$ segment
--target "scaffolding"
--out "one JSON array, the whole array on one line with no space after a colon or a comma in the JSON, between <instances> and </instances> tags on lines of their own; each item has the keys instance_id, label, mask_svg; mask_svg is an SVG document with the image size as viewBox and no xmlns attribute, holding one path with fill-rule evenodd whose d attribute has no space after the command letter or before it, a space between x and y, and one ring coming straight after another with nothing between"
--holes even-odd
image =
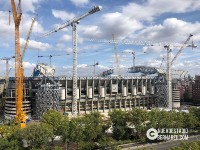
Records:
<instances>
[{"instance_id":1,"label":"scaffolding","mask_svg":"<svg viewBox=\"0 0 200 150\"><path fill-rule=\"evenodd\" d=\"M41 81L42 82L39 82L37 86L38 86L36 93L36 117L39 118L43 115L42 114L46 112L50 109L57 110L58 112L59 108L60 92L59 88L59 84L55 82L53 78L51 77L43 77Z\"/></svg>"}]
</instances>

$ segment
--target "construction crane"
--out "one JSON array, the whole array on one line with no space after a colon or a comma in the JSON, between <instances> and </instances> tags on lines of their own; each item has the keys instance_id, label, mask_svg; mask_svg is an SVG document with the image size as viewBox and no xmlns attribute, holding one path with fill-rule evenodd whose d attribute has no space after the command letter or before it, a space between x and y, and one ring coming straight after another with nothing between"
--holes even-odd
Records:
<instances>
[{"instance_id":1,"label":"construction crane","mask_svg":"<svg viewBox=\"0 0 200 150\"><path fill-rule=\"evenodd\" d=\"M24 48L21 56L22 57L21 60L23 61L25 53L27 49L29 42L32 31L34 23L35 23L35 18L32 18L32 21L30 29L28 33L28 34Z\"/></svg>"},{"instance_id":2,"label":"construction crane","mask_svg":"<svg viewBox=\"0 0 200 150\"><path fill-rule=\"evenodd\" d=\"M170 45L165 45L164 48L166 48L167 52L167 87L168 91L167 89L168 95L167 93L168 99L168 107L171 111L172 107L172 82L171 84L172 80L172 72L171 68L173 64L173 63L177 58L180 53L181 53L184 48L188 46L189 45L187 45L189 41L193 35L191 33L189 36L183 44L172 60L171 59L171 53L172 49L171 49ZM192 44L192 47L194 47L194 44Z\"/></svg>"},{"instance_id":3,"label":"construction crane","mask_svg":"<svg viewBox=\"0 0 200 150\"><path fill-rule=\"evenodd\" d=\"M177 58L183 50L185 47L192 47L192 49L197 47L198 46L194 45L193 41L191 45L188 45L188 43L193 35L191 33L189 36L180 48L179 50L171 61L171 64L173 64L173 63Z\"/></svg>"},{"instance_id":4,"label":"construction crane","mask_svg":"<svg viewBox=\"0 0 200 150\"><path fill-rule=\"evenodd\" d=\"M21 58L20 47L20 33L19 28L21 20L22 13L21 8L21 0L19 0L18 7L17 9L14 0L11 0L11 3L13 15L15 26L15 91L16 109L16 118L15 116L16 122L20 123L20 127L23 128L27 127L26 126L26 115L23 111L22 109L23 93L23 71Z\"/></svg>"},{"instance_id":5,"label":"construction crane","mask_svg":"<svg viewBox=\"0 0 200 150\"><path fill-rule=\"evenodd\" d=\"M93 65L94 69L93 72L93 76L95 76L96 72L95 73L95 68L98 64L99 66L99 62L98 62Z\"/></svg>"},{"instance_id":6,"label":"construction crane","mask_svg":"<svg viewBox=\"0 0 200 150\"><path fill-rule=\"evenodd\" d=\"M95 76L95 67L100 64L98 63L100 62L96 62L96 64L94 60L94 64L92 66L94 67L93 72L93 76Z\"/></svg>"},{"instance_id":7,"label":"construction crane","mask_svg":"<svg viewBox=\"0 0 200 150\"><path fill-rule=\"evenodd\" d=\"M64 54L62 55L52 55L42 56L38 56L38 58L43 57L48 57L49 59L49 64L51 68L52 66L52 57L57 56L69 55L71 54Z\"/></svg>"},{"instance_id":8,"label":"construction crane","mask_svg":"<svg viewBox=\"0 0 200 150\"><path fill-rule=\"evenodd\" d=\"M112 43L114 44L114 51L116 62L118 74L118 77L120 77L121 73L120 72L120 68L119 63L118 56L116 48L116 43ZM113 33L112 36L113 42L115 40L114 35Z\"/></svg>"},{"instance_id":9,"label":"construction crane","mask_svg":"<svg viewBox=\"0 0 200 150\"><path fill-rule=\"evenodd\" d=\"M14 58L16 57L14 56L10 57L8 57L0 58L0 60L5 60L6 62L6 74L5 72L6 76L9 74L9 61Z\"/></svg>"},{"instance_id":10,"label":"construction crane","mask_svg":"<svg viewBox=\"0 0 200 150\"><path fill-rule=\"evenodd\" d=\"M128 52L122 52L124 53L128 53L133 55L133 69L135 66L135 52L134 51L130 51Z\"/></svg>"},{"instance_id":11,"label":"construction crane","mask_svg":"<svg viewBox=\"0 0 200 150\"><path fill-rule=\"evenodd\" d=\"M4 89L2 90L6 89L6 93L7 95L7 90L9 78L9 76L8 78L10 70L9 67L9 61L14 58L16 57L14 56L10 57L5 57L0 59L1 60L7 61L6 62L6 67L5 78L5 82Z\"/></svg>"},{"instance_id":12,"label":"construction crane","mask_svg":"<svg viewBox=\"0 0 200 150\"><path fill-rule=\"evenodd\" d=\"M42 37L50 35L50 34L58 31L61 30L66 27L71 26L72 26L72 42L73 58L73 97L72 110L72 114L75 118L77 115L77 29L76 31L77 25L80 21L80 20L84 18L101 10L103 8L100 6L96 6L88 12L78 17L76 17L60 25L54 29L47 33L43 35L42 36Z\"/></svg>"}]
</instances>

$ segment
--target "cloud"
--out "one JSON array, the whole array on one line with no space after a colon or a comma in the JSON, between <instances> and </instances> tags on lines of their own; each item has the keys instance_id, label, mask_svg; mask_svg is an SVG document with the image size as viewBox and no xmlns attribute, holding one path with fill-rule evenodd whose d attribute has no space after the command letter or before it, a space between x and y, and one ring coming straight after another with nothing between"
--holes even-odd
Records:
<instances>
[{"instance_id":1,"label":"cloud","mask_svg":"<svg viewBox=\"0 0 200 150\"><path fill-rule=\"evenodd\" d=\"M161 46L144 46L142 49L143 54L144 53L148 53L146 54L150 53L148 54L153 53L157 53L161 52L164 48Z\"/></svg>"},{"instance_id":2,"label":"cloud","mask_svg":"<svg viewBox=\"0 0 200 150\"><path fill-rule=\"evenodd\" d=\"M165 13L183 13L192 11L197 10L200 8L200 1L198 0L189 0L191 1L185 0L180 1L168 0L169 1L163 0L147 0L145 3L139 4L132 2L127 5L122 7L122 10L125 16L130 16L128 17L133 18L139 20L143 20L150 21L154 20L155 17ZM133 13L134 12L136 13Z\"/></svg>"},{"instance_id":3,"label":"cloud","mask_svg":"<svg viewBox=\"0 0 200 150\"><path fill-rule=\"evenodd\" d=\"M52 9L52 13L55 18L58 18L62 20L62 21L69 20L75 17L76 16L72 13L69 13L65 11Z\"/></svg>"},{"instance_id":4,"label":"cloud","mask_svg":"<svg viewBox=\"0 0 200 150\"><path fill-rule=\"evenodd\" d=\"M88 25L90 26L79 25L78 31L83 35L81 36L86 37L92 39L112 39L112 33L113 33L116 39L123 39L127 37L131 34L138 30L143 28L143 24L134 19L128 18L130 17L125 16L121 13L117 12L114 13L107 13L102 15L100 19L101 20L103 20L100 22L96 24L98 25Z\"/></svg>"},{"instance_id":5,"label":"cloud","mask_svg":"<svg viewBox=\"0 0 200 150\"><path fill-rule=\"evenodd\" d=\"M90 2L90 0L70 0L74 5L78 7L82 7Z\"/></svg>"},{"instance_id":6,"label":"cloud","mask_svg":"<svg viewBox=\"0 0 200 150\"><path fill-rule=\"evenodd\" d=\"M127 49L126 49L122 51L124 52L122 53L129 54L133 52L133 50Z\"/></svg>"},{"instance_id":7,"label":"cloud","mask_svg":"<svg viewBox=\"0 0 200 150\"><path fill-rule=\"evenodd\" d=\"M35 13L38 8L40 7L40 3L44 1L45 0L29 0L27 1L21 1L21 5L23 12L23 13L28 12L30 12ZM6 9L7 8L11 7L10 0L6 0L4 1L0 1L0 5L4 8ZM15 0L16 7L18 5L18 1Z\"/></svg>"},{"instance_id":8,"label":"cloud","mask_svg":"<svg viewBox=\"0 0 200 150\"><path fill-rule=\"evenodd\" d=\"M146 40L155 41L170 42L185 41L189 34L194 33L194 38L196 34L198 38L199 36L198 36L200 33L200 23L193 23L187 22L173 18L168 18L163 21L163 24L148 27L140 31L138 35L137 34L137 38L145 39ZM199 41L200 39L200 38L198 39ZM197 41L197 38L196 39Z\"/></svg>"},{"instance_id":9,"label":"cloud","mask_svg":"<svg viewBox=\"0 0 200 150\"><path fill-rule=\"evenodd\" d=\"M80 64L76 67L78 67L78 76L93 76L94 67L92 65L84 64ZM96 75L100 75L103 71L105 71L109 69L109 67L102 65L99 65L95 66L95 73ZM68 66L64 66L61 68L62 72L62 75L64 71L64 74L67 74L67 76L72 76L72 71L73 67L69 65Z\"/></svg>"},{"instance_id":10,"label":"cloud","mask_svg":"<svg viewBox=\"0 0 200 150\"><path fill-rule=\"evenodd\" d=\"M0 47L5 48L9 48L9 44L7 43L2 43L1 42Z\"/></svg>"},{"instance_id":11,"label":"cloud","mask_svg":"<svg viewBox=\"0 0 200 150\"><path fill-rule=\"evenodd\" d=\"M47 43L38 42L33 40L30 40L28 45L28 49L31 49L44 51L49 50L52 46ZM26 40L25 40L21 38L20 37L21 47L25 47L24 46L26 42Z\"/></svg>"},{"instance_id":12,"label":"cloud","mask_svg":"<svg viewBox=\"0 0 200 150\"><path fill-rule=\"evenodd\" d=\"M10 25L9 26L8 17L8 13L4 11L0 11L1 25L0 32L0 36L5 38L2 39L1 37L0 41L3 40L9 39L13 38L14 40L14 32L15 30L13 18L11 17ZM23 14L22 20L20 26L20 32L21 36L22 36L26 37L30 29L32 22L32 20L33 16L31 15ZM44 32L44 30L41 24L40 24L36 21L34 24L32 33L31 36L34 33L40 33Z\"/></svg>"},{"instance_id":13,"label":"cloud","mask_svg":"<svg viewBox=\"0 0 200 150\"><path fill-rule=\"evenodd\" d=\"M114 33L115 37L117 37L117 39L123 39L138 30L143 28L143 25L141 23L134 19L128 18L130 17L125 16L121 13L117 12L114 13L108 13L103 15L102 18L102 22L100 26L101 28L102 26L101 31L97 31L99 32L101 37L107 37L105 38L111 37L108 39L111 39L112 35L110 34Z\"/></svg>"},{"instance_id":14,"label":"cloud","mask_svg":"<svg viewBox=\"0 0 200 150\"><path fill-rule=\"evenodd\" d=\"M62 42L71 42L72 40L72 36L70 35L64 34L66 35L64 35L59 39L61 43Z\"/></svg>"},{"instance_id":15,"label":"cloud","mask_svg":"<svg viewBox=\"0 0 200 150\"><path fill-rule=\"evenodd\" d=\"M24 69L32 69L33 71L33 69L36 65L36 64L28 62L23 62L23 65Z\"/></svg>"}]
</instances>

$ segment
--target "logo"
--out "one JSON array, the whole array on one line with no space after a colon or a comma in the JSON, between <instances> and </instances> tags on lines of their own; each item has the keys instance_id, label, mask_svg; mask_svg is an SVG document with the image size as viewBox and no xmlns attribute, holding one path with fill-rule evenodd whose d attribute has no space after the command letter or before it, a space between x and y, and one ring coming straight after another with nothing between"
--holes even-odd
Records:
<instances>
[{"instance_id":1,"label":"logo","mask_svg":"<svg viewBox=\"0 0 200 150\"><path fill-rule=\"evenodd\" d=\"M155 140L158 136L158 131L156 129L152 128L151 128L147 130L146 135L149 140Z\"/></svg>"},{"instance_id":2,"label":"logo","mask_svg":"<svg viewBox=\"0 0 200 150\"><path fill-rule=\"evenodd\" d=\"M153 128L151 128L147 130L146 135L149 140L188 140L188 129L186 128L161 128L157 129Z\"/></svg>"}]
</instances>

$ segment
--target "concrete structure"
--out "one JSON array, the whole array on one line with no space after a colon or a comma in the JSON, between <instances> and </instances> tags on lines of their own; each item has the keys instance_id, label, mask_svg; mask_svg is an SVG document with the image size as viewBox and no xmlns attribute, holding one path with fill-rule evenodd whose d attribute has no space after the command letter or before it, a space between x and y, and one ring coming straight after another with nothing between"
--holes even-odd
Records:
<instances>
[{"instance_id":1,"label":"concrete structure","mask_svg":"<svg viewBox=\"0 0 200 150\"><path fill-rule=\"evenodd\" d=\"M114 109L129 110L133 108L149 108L153 106L158 107L167 107L166 100L166 86L166 80L164 75L153 77L143 76L133 77L135 76L127 77L105 77L107 78L99 77L79 77L77 81L77 110L78 114L84 114L95 111L104 112L106 113ZM71 115L72 111L73 82L72 77L71 77L29 77L25 79L25 98L23 102L23 108L28 115L32 115L38 117L43 113L49 109L55 109L60 111L65 112ZM9 83L5 109L5 116L15 116L15 87L14 78L10 78ZM173 94L173 108L180 107L180 91L177 87L178 83L174 82L172 96Z\"/></svg>"},{"instance_id":2,"label":"concrete structure","mask_svg":"<svg viewBox=\"0 0 200 150\"><path fill-rule=\"evenodd\" d=\"M5 101L5 109L4 111L5 117L15 117L16 113L15 95L15 81L14 79L16 78L10 78L8 85L8 90L6 94L6 98L7 98ZM30 85L31 86L30 80L25 80L24 83L24 98L22 103L23 107L23 111L29 116L31 115L31 91L32 93L31 89Z\"/></svg>"},{"instance_id":3,"label":"concrete structure","mask_svg":"<svg viewBox=\"0 0 200 150\"><path fill-rule=\"evenodd\" d=\"M180 90L178 89L173 89L172 92L172 107L175 109L180 107Z\"/></svg>"},{"instance_id":4,"label":"concrete structure","mask_svg":"<svg viewBox=\"0 0 200 150\"><path fill-rule=\"evenodd\" d=\"M78 79L77 92L77 110L78 114L84 114L88 112L96 111L103 112L107 112L113 109L118 108L126 110L131 109L134 107L139 107L146 108L151 106L153 102L154 98L154 79L149 77L123 77L119 79L118 77L107 78L93 77L83 77ZM61 106L65 106L63 111L65 110L70 113L72 110L72 78L60 78L60 82L62 90L65 89L65 95L63 96L64 93L61 93L62 97L67 97L61 100Z\"/></svg>"},{"instance_id":5,"label":"concrete structure","mask_svg":"<svg viewBox=\"0 0 200 150\"><path fill-rule=\"evenodd\" d=\"M154 78L150 77L120 77L122 78L114 77L110 78L94 77L80 77L77 81L77 110L78 114L83 114L88 113L94 111L104 112L108 112L115 108L119 108L124 110L128 110L136 107L139 108L148 108L155 104L155 85ZM31 77L29 78L25 78L25 98L23 102L23 108L28 115L32 114L33 115L37 114L37 112L41 112L41 110L38 106L43 100L36 97L40 91L42 94L41 87L45 86L39 86L44 79L49 77ZM72 77L55 77L51 79L59 85L59 110L71 114L72 112L72 100L73 84ZM15 99L14 78L10 78L8 93L8 97L6 101L5 112L6 116L15 116ZM48 105L47 107L43 105L42 108L48 109ZM49 85L49 82L44 84ZM57 105L55 109L58 109Z\"/></svg>"}]
</instances>

